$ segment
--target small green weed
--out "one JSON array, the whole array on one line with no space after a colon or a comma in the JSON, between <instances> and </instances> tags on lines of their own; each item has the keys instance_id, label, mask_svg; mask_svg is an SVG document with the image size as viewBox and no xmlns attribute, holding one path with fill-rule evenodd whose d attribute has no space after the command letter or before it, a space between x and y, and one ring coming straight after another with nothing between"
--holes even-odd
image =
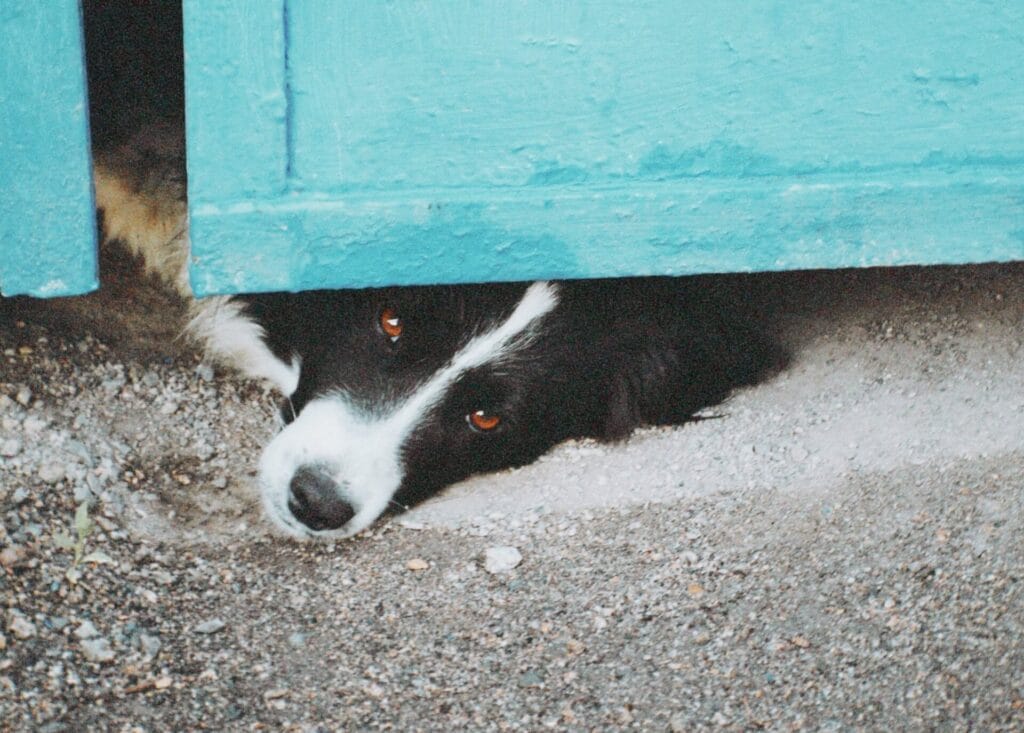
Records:
<instances>
[{"instance_id":1,"label":"small green weed","mask_svg":"<svg viewBox=\"0 0 1024 733\"><path fill-rule=\"evenodd\" d=\"M95 526L89 515L89 501L83 501L77 508L74 518L73 529L76 537L72 537L70 533L62 531L53 535L53 542L60 549L73 551L74 555L71 566L65 574L69 582L73 584L77 583L82 574L80 567L82 563L103 563L114 564L113 558L101 551L94 551L86 554L86 541Z\"/></svg>"}]
</instances>

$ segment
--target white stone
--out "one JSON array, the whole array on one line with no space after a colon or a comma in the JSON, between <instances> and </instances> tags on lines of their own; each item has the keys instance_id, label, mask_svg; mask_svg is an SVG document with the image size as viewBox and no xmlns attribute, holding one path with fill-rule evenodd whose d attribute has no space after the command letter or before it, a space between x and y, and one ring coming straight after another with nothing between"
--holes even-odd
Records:
<instances>
[{"instance_id":1,"label":"white stone","mask_svg":"<svg viewBox=\"0 0 1024 733\"><path fill-rule=\"evenodd\" d=\"M484 562L484 567L490 574L497 574L509 572L520 564L522 560L522 556L517 548L510 546L499 546L489 548L485 551Z\"/></svg>"},{"instance_id":2,"label":"white stone","mask_svg":"<svg viewBox=\"0 0 1024 733\"><path fill-rule=\"evenodd\" d=\"M87 660L100 663L109 662L114 659L115 654L110 645L109 641L102 637L84 640L80 644L83 654Z\"/></svg>"},{"instance_id":3,"label":"white stone","mask_svg":"<svg viewBox=\"0 0 1024 733\"><path fill-rule=\"evenodd\" d=\"M74 632L74 634L78 639L82 640L94 638L99 636L99 632L91 621L86 620L82 622Z\"/></svg>"}]
</instances>

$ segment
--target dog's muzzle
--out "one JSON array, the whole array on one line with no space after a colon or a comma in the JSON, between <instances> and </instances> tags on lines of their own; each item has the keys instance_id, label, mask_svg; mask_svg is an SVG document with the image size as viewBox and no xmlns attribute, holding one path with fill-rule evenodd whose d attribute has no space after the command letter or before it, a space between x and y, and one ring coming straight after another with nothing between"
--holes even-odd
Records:
<instances>
[{"instance_id":1,"label":"dog's muzzle","mask_svg":"<svg viewBox=\"0 0 1024 733\"><path fill-rule=\"evenodd\" d=\"M355 509L344 497L344 488L336 482L329 467L319 464L299 466L289 483L287 507L294 517L305 526L315 531L334 530L341 528L355 516Z\"/></svg>"}]
</instances>

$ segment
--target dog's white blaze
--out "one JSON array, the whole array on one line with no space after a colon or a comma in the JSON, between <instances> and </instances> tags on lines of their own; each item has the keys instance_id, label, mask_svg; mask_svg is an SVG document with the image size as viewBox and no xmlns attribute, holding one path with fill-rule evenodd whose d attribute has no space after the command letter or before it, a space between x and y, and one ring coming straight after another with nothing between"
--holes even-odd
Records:
<instances>
[{"instance_id":1,"label":"dog's white blaze","mask_svg":"<svg viewBox=\"0 0 1024 733\"><path fill-rule=\"evenodd\" d=\"M208 355L218 362L232 365L250 377L269 380L286 396L290 396L297 388L301 366L297 358L293 358L291 364L286 363L274 355L264 340L264 329L246 315L244 303L225 296L217 296L194 301L191 307L191 318L186 330L191 336L204 345Z\"/></svg>"},{"instance_id":2,"label":"dog's white blaze","mask_svg":"<svg viewBox=\"0 0 1024 733\"><path fill-rule=\"evenodd\" d=\"M497 328L474 338L455 355L448 365L437 373L408 399L391 419L402 440L419 421L423 414L435 404L459 376L469 370L490 362L499 361L503 354L519 345L528 342L531 324L551 311L557 303L557 287L550 283L538 281L530 286L509 318Z\"/></svg>"},{"instance_id":3,"label":"dog's white blaze","mask_svg":"<svg viewBox=\"0 0 1024 733\"><path fill-rule=\"evenodd\" d=\"M271 519L289 533L302 536L345 537L361 531L383 513L402 482L401 451L407 438L433 406L441 400L449 388L468 370L500 360L509 353L529 343L534 325L558 304L558 291L556 285L538 281L529 287L510 316L497 327L473 338L442 368L397 406L383 414L369 415L353 406L341 395L323 397L309 402L295 421L289 425L267 446L260 463L260 480L265 508ZM336 469L335 478L356 514L344 527L334 531L314 532L297 522L287 507L290 482L298 466L318 462Z\"/></svg>"}]
</instances>

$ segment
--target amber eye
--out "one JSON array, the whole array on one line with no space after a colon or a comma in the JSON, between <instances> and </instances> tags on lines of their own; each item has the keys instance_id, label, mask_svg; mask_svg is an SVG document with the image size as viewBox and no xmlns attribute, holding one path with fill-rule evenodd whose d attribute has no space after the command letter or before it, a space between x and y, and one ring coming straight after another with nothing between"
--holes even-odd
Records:
<instances>
[{"instance_id":1,"label":"amber eye","mask_svg":"<svg viewBox=\"0 0 1024 733\"><path fill-rule=\"evenodd\" d=\"M502 419L497 415L491 414L482 409L471 413L466 416L467 421L472 428L480 432L488 432L497 428Z\"/></svg>"},{"instance_id":2,"label":"amber eye","mask_svg":"<svg viewBox=\"0 0 1024 733\"><path fill-rule=\"evenodd\" d=\"M397 342L403 331L403 325L402 320L393 308L386 308L381 311L379 318L379 326L382 332L393 342Z\"/></svg>"}]
</instances>

